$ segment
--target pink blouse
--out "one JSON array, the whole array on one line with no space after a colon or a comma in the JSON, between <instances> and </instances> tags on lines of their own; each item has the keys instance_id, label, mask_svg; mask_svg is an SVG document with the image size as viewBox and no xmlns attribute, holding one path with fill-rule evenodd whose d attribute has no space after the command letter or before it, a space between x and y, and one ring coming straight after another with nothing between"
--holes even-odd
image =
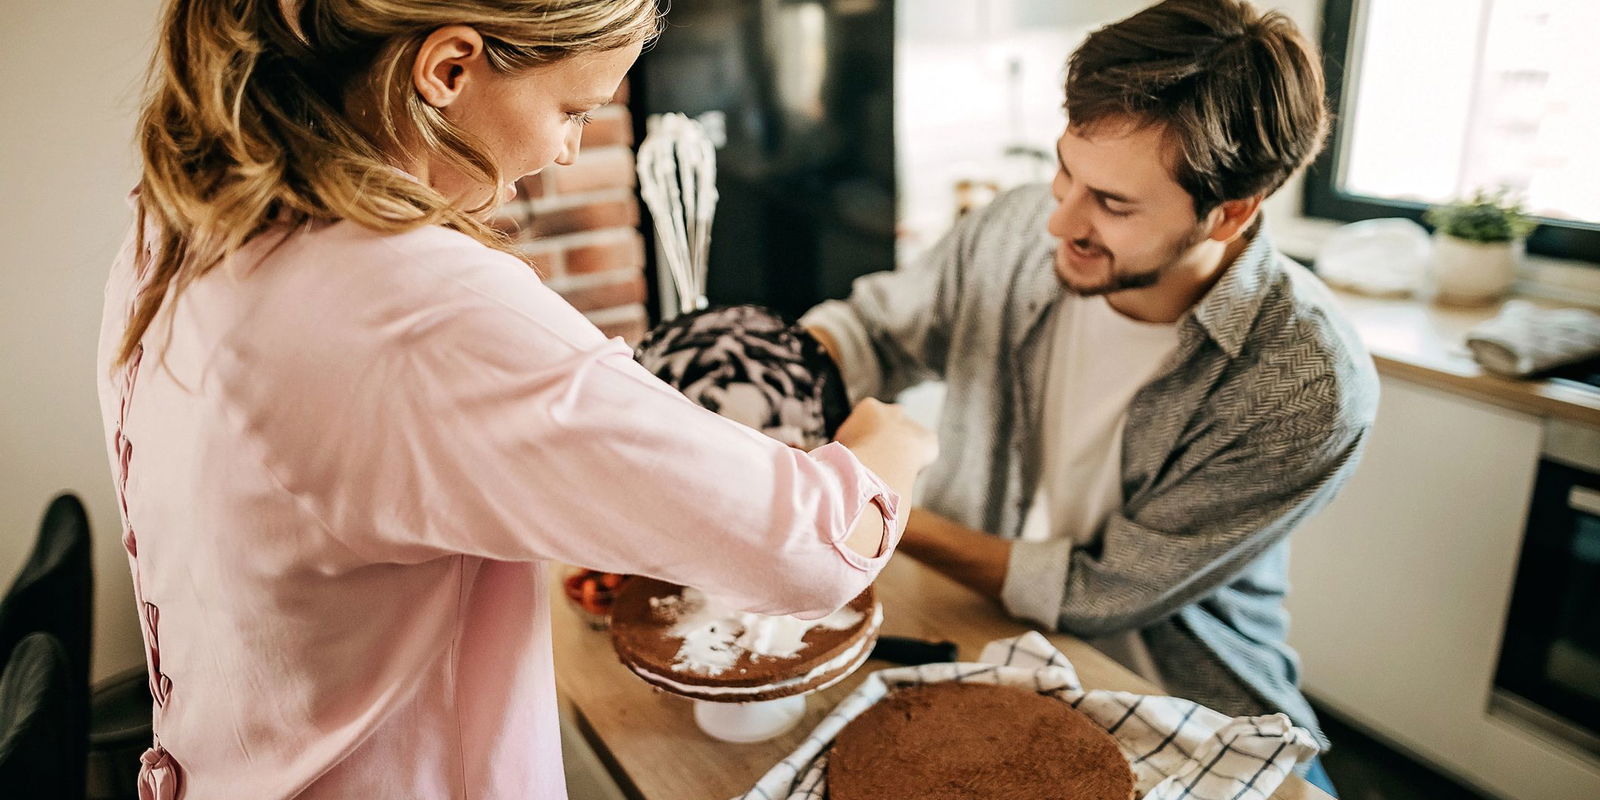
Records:
<instances>
[{"instance_id":1,"label":"pink blouse","mask_svg":"<svg viewBox=\"0 0 1600 800\"><path fill-rule=\"evenodd\" d=\"M862 557L841 544L857 517L875 503L893 531L898 498L838 443L804 454L694 405L638 367L621 340L609 340L518 261L441 227L388 236L343 223L260 237L194 285L144 335L148 350L115 370L110 363L128 319L139 262L131 236L108 278L99 361L100 397L155 699L156 746L145 754L141 791L144 798L564 798L544 563L553 560L703 587L755 611L819 616L845 603L875 578L896 542L875 558Z\"/></svg>"}]
</instances>

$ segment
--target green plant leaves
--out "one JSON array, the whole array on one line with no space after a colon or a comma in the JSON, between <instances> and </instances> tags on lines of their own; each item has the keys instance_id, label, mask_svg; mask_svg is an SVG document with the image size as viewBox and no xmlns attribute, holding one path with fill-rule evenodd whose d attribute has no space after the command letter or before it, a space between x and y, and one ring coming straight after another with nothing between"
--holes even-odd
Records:
<instances>
[{"instance_id":1,"label":"green plant leaves","mask_svg":"<svg viewBox=\"0 0 1600 800\"><path fill-rule=\"evenodd\" d=\"M1539 224L1526 214L1521 199L1512 196L1508 188L1503 187L1493 192L1480 188L1468 199L1430 208L1424 215L1424 221L1446 234L1465 240L1479 242L1497 242L1518 240L1526 237Z\"/></svg>"}]
</instances>

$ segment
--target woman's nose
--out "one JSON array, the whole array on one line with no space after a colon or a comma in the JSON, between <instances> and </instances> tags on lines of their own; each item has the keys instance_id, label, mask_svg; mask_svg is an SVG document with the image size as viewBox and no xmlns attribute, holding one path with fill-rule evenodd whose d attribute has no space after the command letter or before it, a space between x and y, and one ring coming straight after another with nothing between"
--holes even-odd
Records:
<instances>
[{"instance_id":1,"label":"woman's nose","mask_svg":"<svg viewBox=\"0 0 1600 800\"><path fill-rule=\"evenodd\" d=\"M564 138L562 150L555 160L558 165L571 166L576 160L580 150L583 126L574 124Z\"/></svg>"}]
</instances>

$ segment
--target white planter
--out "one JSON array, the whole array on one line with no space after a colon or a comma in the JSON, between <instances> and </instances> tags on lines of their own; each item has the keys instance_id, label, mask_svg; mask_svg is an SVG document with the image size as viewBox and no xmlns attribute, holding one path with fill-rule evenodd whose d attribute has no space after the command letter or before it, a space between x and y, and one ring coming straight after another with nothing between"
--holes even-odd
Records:
<instances>
[{"instance_id":1,"label":"white planter","mask_svg":"<svg viewBox=\"0 0 1600 800\"><path fill-rule=\"evenodd\" d=\"M1431 280L1437 301L1459 305L1480 305L1490 303L1504 296L1516 278L1525 251L1525 241L1521 239L1505 242L1486 243L1469 241L1435 232Z\"/></svg>"}]
</instances>

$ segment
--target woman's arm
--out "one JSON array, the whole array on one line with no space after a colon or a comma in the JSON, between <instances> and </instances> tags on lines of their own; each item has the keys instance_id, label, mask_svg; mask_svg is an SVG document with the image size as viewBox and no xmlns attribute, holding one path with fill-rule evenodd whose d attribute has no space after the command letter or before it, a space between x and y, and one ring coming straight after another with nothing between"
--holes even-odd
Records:
<instances>
[{"instance_id":1,"label":"woman's arm","mask_svg":"<svg viewBox=\"0 0 1600 800\"><path fill-rule=\"evenodd\" d=\"M874 399L867 399L857 405L839 429L836 440L850 449L862 464L885 481L900 498L910 498L916 479L922 468L937 457L936 440L931 433L907 417L900 407L884 404ZM902 508L897 515L897 530L892 530L887 518L879 519L883 524L875 524L871 514L866 514L854 525L845 544L861 555L874 557L883 553L892 535L906 531L909 516Z\"/></svg>"},{"instance_id":2,"label":"woman's arm","mask_svg":"<svg viewBox=\"0 0 1600 800\"><path fill-rule=\"evenodd\" d=\"M760 613L825 613L848 601L874 578L898 540L898 500L933 455L932 436L881 405L841 429L840 443L805 454L693 404L635 364L626 345L605 338L560 298L528 277L481 292L448 292L416 315L354 376L326 375L311 388L338 396L348 412L329 418L308 414L291 438L301 438L286 485L304 493L331 535L375 561L420 560L455 553L504 560L553 559L608 571L642 574L704 588Z\"/></svg>"}]
</instances>

